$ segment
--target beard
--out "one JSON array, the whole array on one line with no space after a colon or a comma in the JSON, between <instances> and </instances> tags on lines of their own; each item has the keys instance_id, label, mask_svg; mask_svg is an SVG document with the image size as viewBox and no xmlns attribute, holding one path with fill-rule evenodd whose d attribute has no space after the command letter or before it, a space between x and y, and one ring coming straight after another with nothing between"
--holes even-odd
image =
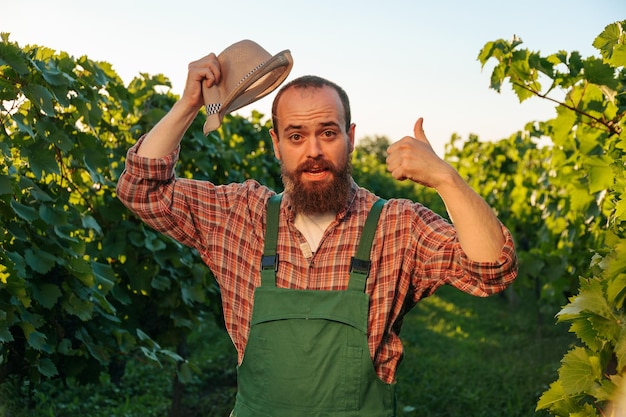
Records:
<instances>
[{"instance_id":1,"label":"beard","mask_svg":"<svg viewBox=\"0 0 626 417\"><path fill-rule=\"evenodd\" d=\"M352 166L348 160L342 167L335 167L331 162L321 158L308 160L294 171L287 171L281 162L281 175L286 194L290 195L292 206L296 213L312 214L317 213L332 212L337 213L345 208L351 191L352 179ZM332 173L332 180L328 182L308 182L302 181L302 173L315 167L317 169L325 169Z\"/></svg>"}]
</instances>

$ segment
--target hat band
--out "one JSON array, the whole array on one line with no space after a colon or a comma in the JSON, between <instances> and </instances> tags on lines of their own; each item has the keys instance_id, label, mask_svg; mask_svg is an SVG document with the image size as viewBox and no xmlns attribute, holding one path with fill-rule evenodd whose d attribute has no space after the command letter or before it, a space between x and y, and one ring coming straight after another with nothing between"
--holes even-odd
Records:
<instances>
[{"instance_id":1,"label":"hat band","mask_svg":"<svg viewBox=\"0 0 626 417\"><path fill-rule=\"evenodd\" d=\"M205 106L207 114L208 115L218 114L221 108L222 103L214 103ZM235 88L239 87L247 79L253 75L253 73L260 69L266 63L262 62L258 66L254 68L243 77L239 82Z\"/></svg>"},{"instance_id":2,"label":"hat band","mask_svg":"<svg viewBox=\"0 0 626 417\"><path fill-rule=\"evenodd\" d=\"M247 74L241 79L237 85L237 87L240 85L255 72L262 67L265 63L266 62L261 62L258 66L254 68Z\"/></svg>"},{"instance_id":3,"label":"hat band","mask_svg":"<svg viewBox=\"0 0 626 417\"><path fill-rule=\"evenodd\" d=\"M222 104L220 103L212 103L214 104L209 104L205 106L207 114L210 115L219 113Z\"/></svg>"}]
</instances>

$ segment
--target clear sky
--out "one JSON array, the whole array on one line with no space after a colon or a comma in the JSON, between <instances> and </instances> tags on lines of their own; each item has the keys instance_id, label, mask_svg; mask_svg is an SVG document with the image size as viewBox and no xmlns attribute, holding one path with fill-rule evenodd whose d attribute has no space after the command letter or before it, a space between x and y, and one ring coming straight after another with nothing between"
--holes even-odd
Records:
<instances>
[{"instance_id":1,"label":"clear sky","mask_svg":"<svg viewBox=\"0 0 626 417\"><path fill-rule=\"evenodd\" d=\"M600 54L590 45L607 24L626 18L626 0L527 0L523 1L451 0L422 1L318 0L314 1L286 0L167 0L54 0L0 0L0 32L11 32L11 40L21 45L39 44L77 56L86 55L91 59L110 62L126 83L139 73L164 74L172 81L174 93L182 93L188 63L212 52L217 53L240 39L253 39L272 54L289 48L294 59L294 67L288 79L308 73L323 76L343 86L351 98L353 121L357 126L357 137L383 135L394 141L412 133L414 121L420 116L424 116L426 133L439 155L454 132L465 138L472 132L484 140L502 139L521 129L527 121L551 119L555 105L535 99L520 103L507 86L506 93L499 94L488 88L491 65L482 70L476 57L486 42L518 35L524 42L523 47L546 54L561 50L578 51L584 56ZM253 108L269 116L273 94L239 111L246 117Z\"/></svg>"}]
</instances>

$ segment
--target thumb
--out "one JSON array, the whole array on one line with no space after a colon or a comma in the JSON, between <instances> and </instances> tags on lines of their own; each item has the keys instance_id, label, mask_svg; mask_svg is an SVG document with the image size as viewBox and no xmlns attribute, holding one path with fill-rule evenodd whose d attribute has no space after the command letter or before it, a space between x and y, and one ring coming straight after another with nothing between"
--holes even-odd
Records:
<instances>
[{"instance_id":1,"label":"thumb","mask_svg":"<svg viewBox=\"0 0 626 417\"><path fill-rule=\"evenodd\" d=\"M419 117L415 123L414 128L414 135L415 139L420 140L418 141L429 143L429 142L425 134L423 127L423 117Z\"/></svg>"}]
</instances>

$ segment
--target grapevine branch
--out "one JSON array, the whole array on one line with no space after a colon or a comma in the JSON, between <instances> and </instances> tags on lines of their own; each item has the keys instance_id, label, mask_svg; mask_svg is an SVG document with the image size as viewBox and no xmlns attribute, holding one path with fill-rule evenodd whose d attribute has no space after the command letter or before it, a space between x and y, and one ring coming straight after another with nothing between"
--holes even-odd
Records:
<instances>
[{"instance_id":1,"label":"grapevine branch","mask_svg":"<svg viewBox=\"0 0 626 417\"><path fill-rule=\"evenodd\" d=\"M546 94L543 94L531 88L524 84L517 81L512 80L513 84L534 94L539 97L550 101L558 105L566 108L578 114L589 118L606 127L610 135L619 135L621 132L621 126L617 123L612 120L608 121L593 116L573 106L555 99L551 97Z\"/></svg>"}]
</instances>

